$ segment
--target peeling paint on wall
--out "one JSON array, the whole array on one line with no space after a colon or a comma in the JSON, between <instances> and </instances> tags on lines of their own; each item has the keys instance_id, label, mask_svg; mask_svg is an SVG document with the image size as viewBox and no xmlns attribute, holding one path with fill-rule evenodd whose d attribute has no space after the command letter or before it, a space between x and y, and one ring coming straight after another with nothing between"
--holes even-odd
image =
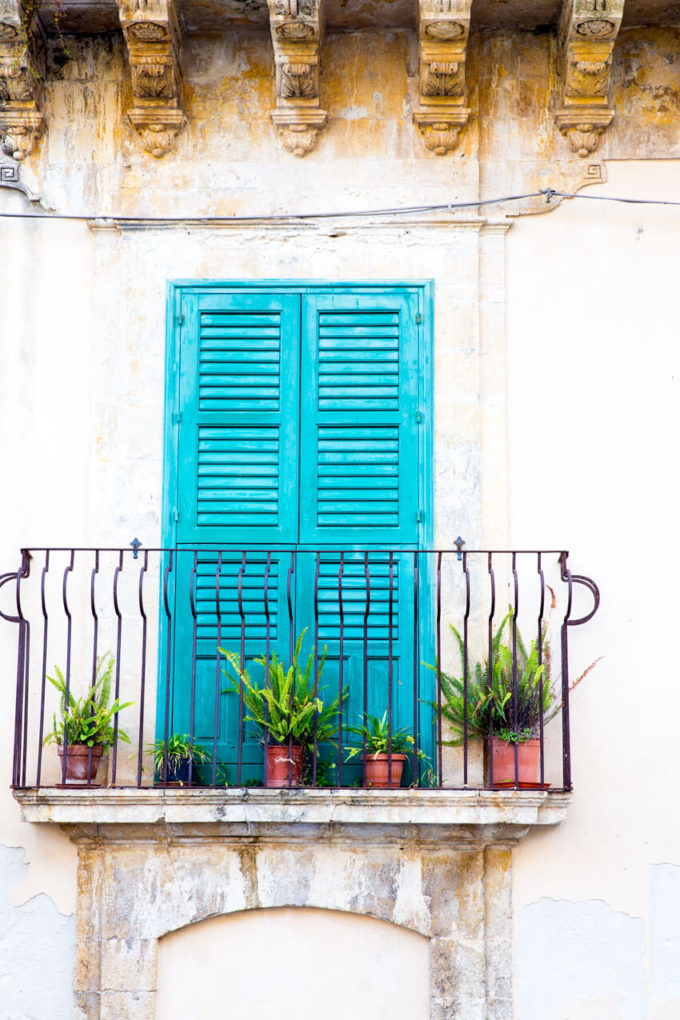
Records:
<instances>
[{"instance_id":1,"label":"peeling paint on wall","mask_svg":"<svg viewBox=\"0 0 680 1020\"><path fill-rule=\"evenodd\" d=\"M650 940L651 962L651 999L663 1003L675 998L675 1012L669 1016L680 1016L680 866L669 864L652 864L650 868Z\"/></svg>"},{"instance_id":2,"label":"peeling paint on wall","mask_svg":"<svg viewBox=\"0 0 680 1020\"><path fill-rule=\"evenodd\" d=\"M73 1007L72 976L75 954L75 916L66 917L59 913L51 899L42 893L18 908L13 907L10 898L12 889L24 879L27 867L23 862L24 850L0 846L0 1020L71 1020Z\"/></svg>"},{"instance_id":3,"label":"peeling paint on wall","mask_svg":"<svg viewBox=\"0 0 680 1020\"><path fill-rule=\"evenodd\" d=\"M641 1020L645 1015L645 936L643 920L614 910L602 900L574 902L544 898L527 906L520 914L516 952L516 989L517 1015L520 1020Z\"/></svg>"}]
</instances>

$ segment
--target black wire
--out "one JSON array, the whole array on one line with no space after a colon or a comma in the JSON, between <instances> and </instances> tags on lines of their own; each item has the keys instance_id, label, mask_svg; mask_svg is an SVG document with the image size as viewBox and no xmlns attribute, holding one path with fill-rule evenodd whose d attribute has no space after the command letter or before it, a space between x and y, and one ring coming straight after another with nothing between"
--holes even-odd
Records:
<instances>
[{"instance_id":1,"label":"black wire","mask_svg":"<svg viewBox=\"0 0 680 1020\"><path fill-rule=\"evenodd\" d=\"M258 222L282 222L398 215L439 212L449 212L519 201L545 196L547 204L554 198L612 202L642 205L680 206L680 201L653 199L639 199L577 193L566 193L547 188L537 192L464 202L366 210L280 214L265 214L249 216L219 217L212 216L182 217L145 216L132 217L42 212L0 213L1 219L36 219L82 221L97 224L117 224L143 227L182 224L201 224L224 225Z\"/></svg>"}]
</instances>

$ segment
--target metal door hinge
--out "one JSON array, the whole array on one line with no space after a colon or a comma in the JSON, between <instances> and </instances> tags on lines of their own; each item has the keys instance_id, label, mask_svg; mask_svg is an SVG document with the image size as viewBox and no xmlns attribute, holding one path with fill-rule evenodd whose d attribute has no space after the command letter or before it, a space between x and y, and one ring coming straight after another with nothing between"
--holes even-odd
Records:
<instances>
[{"instance_id":1,"label":"metal door hinge","mask_svg":"<svg viewBox=\"0 0 680 1020\"><path fill-rule=\"evenodd\" d=\"M173 514L175 523L176 522L178 522L180 518L180 515L178 510L174 510L174 514Z\"/></svg>"},{"instance_id":2,"label":"metal door hinge","mask_svg":"<svg viewBox=\"0 0 680 1020\"><path fill-rule=\"evenodd\" d=\"M422 522L423 516L423 512L419 509L416 513L416 522L418 523Z\"/></svg>"},{"instance_id":3,"label":"metal door hinge","mask_svg":"<svg viewBox=\"0 0 680 1020\"><path fill-rule=\"evenodd\" d=\"M423 421L423 416L422 412L418 411L417 411L415 415L415 417L416 423L421 424Z\"/></svg>"},{"instance_id":4,"label":"metal door hinge","mask_svg":"<svg viewBox=\"0 0 680 1020\"><path fill-rule=\"evenodd\" d=\"M422 322L422 315L418 312L415 317L416 324L421 324Z\"/></svg>"},{"instance_id":5,"label":"metal door hinge","mask_svg":"<svg viewBox=\"0 0 680 1020\"><path fill-rule=\"evenodd\" d=\"M184 315L180 313L177 317L177 324L179 325L183 325L185 321Z\"/></svg>"},{"instance_id":6,"label":"metal door hinge","mask_svg":"<svg viewBox=\"0 0 680 1020\"><path fill-rule=\"evenodd\" d=\"M172 422L176 424L177 424L181 423L182 419L182 413L180 412L174 412L172 415Z\"/></svg>"}]
</instances>

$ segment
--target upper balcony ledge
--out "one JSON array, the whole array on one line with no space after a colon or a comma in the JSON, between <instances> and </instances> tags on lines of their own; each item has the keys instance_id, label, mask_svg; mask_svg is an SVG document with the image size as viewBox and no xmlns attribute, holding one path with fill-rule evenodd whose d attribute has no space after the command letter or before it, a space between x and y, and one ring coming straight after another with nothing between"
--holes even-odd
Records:
<instances>
[{"instance_id":1,"label":"upper balcony ledge","mask_svg":"<svg viewBox=\"0 0 680 1020\"><path fill-rule=\"evenodd\" d=\"M566 818L572 794L542 791L432 790L301 789L297 790L243 789L61 789L45 788L14 790L24 821L35 823L49 822L76 827L84 838L126 838L134 825L144 827L144 838L149 838L149 826L157 828L158 839L167 827L188 826L219 826L219 836L248 837L275 830L287 840L329 836L351 827L354 838L369 838L380 829L382 839L392 833L400 839L407 833L424 838L450 839L462 838L466 843L514 842L533 828L559 824Z\"/></svg>"}]
</instances>

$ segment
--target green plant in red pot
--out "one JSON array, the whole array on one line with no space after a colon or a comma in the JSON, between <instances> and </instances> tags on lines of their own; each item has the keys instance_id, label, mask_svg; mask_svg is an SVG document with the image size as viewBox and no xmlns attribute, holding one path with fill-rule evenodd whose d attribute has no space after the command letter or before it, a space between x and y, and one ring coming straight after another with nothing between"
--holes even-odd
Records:
<instances>
[{"instance_id":1,"label":"green plant in red pot","mask_svg":"<svg viewBox=\"0 0 680 1020\"><path fill-rule=\"evenodd\" d=\"M265 748L265 784L270 787L301 786L313 746L334 743L338 731L339 697L326 704L319 694L326 655L325 647L314 676L315 647L311 651L304 668L298 662L305 633L304 629L297 639L291 663L287 668L274 652L267 662L265 655L255 658L254 662L268 671L267 682L257 684L241 664L240 655L220 648L235 675L223 670L229 684L225 692L242 698L248 713L245 718L259 728ZM343 698L348 696L346 687Z\"/></svg>"},{"instance_id":2,"label":"green plant in red pot","mask_svg":"<svg viewBox=\"0 0 680 1020\"><path fill-rule=\"evenodd\" d=\"M59 713L53 715L53 727L44 739L43 744L56 743L60 760L64 759L64 744L66 744L66 756L65 779L67 783L80 784L91 783L95 778L98 766L106 750L118 739L129 743L129 737L120 727L116 728L116 718L119 712L133 704L115 699L111 702L111 685L115 660L112 655L107 654L97 658L93 682L86 694L80 698L76 698L62 671L55 665L56 677L46 677L60 694Z\"/></svg>"},{"instance_id":3,"label":"green plant in red pot","mask_svg":"<svg viewBox=\"0 0 680 1020\"><path fill-rule=\"evenodd\" d=\"M380 718L368 714L364 716L364 725L359 727L348 727L349 732L362 738L362 745L347 747L349 761L358 756L362 756L364 764L364 785L368 787L396 789L401 786L404 765L408 757L413 754L414 744L414 736L404 728L390 731L386 710ZM419 750L418 757L426 760L424 753Z\"/></svg>"}]
</instances>

